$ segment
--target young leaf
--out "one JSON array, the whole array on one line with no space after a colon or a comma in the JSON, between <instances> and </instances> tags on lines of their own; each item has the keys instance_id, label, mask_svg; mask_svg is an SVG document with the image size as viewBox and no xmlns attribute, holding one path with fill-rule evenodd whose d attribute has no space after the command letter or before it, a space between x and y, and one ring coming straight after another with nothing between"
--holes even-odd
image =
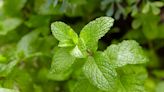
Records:
<instances>
[{"instance_id":1,"label":"young leaf","mask_svg":"<svg viewBox=\"0 0 164 92\"><path fill-rule=\"evenodd\" d=\"M84 57L82 52L80 50L78 46L76 45L71 52L71 55L78 58L83 58Z\"/></svg>"},{"instance_id":2,"label":"young leaf","mask_svg":"<svg viewBox=\"0 0 164 92\"><path fill-rule=\"evenodd\" d=\"M72 70L71 69L73 62L74 64L75 58L76 57L73 57L70 53L70 49L68 48L56 48L53 58L53 60L51 66L50 73L54 76L59 76L61 77L57 77L63 80L64 79L70 74ZM64 75L64 76L60 76L62 75ZM54 78L55 81L55 77Z\"/></svg>"},{"instance_id":3,"label":"young leaf","mask_svg":"<svg viewBox=\"0 0 164 92\"><path fill-rule=\"evenodd\" d=\"M84 74L91 83L95 86L104 91L111 91L115 90L115 85L117 77L117 74L114 68L107 62L102 54L103 53L95 53L97 54L93 56L95 57L89 56L87 59L85 64L84 65L83 70Z\"/></svg>"},{"instance_id":4,"label":"young leaf","mask_svg":"<svg viewBox=\"0 0 164 92\"><path fill-rule=\"evenodd\" d=\"M128 41L124 41L116 45L117 44L113 44L108 47L104 52L107 57L111 63L112 64L116 67L120 67L128 64L139 64L144 63L148 61L147 56L146 58L145 54L142 49L136 41L130 40L126 40Z\"/></svg>"},{"instance_id":5,"label":"young leaf","mask_svg":"<svg viewBox=\"0 0 164 92\"><path fill-rule=\"evenodd\" d=\"M142 12L143 13L148 13L150 8L150 4L148 3L143 7Z\"/></svg>"},{"instance_id":6,"label":"young leaf","mask_svg":"<svg viewBox=\"0 0 164 92\"><path fill-rule=\"evenodd\" d=\"M85 45L86 47L86 49L88 49L94 52L97 50L98 46L97 47L98 43L98 40L106 34L113 24L114 20L113 18L109 17L101 17L99 18L95 19L97 20L92 21L85 26L82 30L80 34L80 38Z\"/></svg>"},{"instance_id":7,"label":"young leaf","mask_svg":"<svg viewBox=\"0 0 164 92\"><path fill-rule=\"evenodd\" d=\"M51 24L51 27L52 33L55 37L58 41L59 39L59 47L64 47L73 46L78 43L78 36L73 30L71 27L62 22L55 22Z\"/></svg>"}]
</instances>

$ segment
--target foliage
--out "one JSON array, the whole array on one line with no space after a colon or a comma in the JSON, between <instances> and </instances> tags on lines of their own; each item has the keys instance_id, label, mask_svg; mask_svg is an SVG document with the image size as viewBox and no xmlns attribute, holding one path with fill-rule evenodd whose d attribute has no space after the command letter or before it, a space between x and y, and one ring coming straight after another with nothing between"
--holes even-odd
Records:
<instances>
[{"instance_id":1,"label":"foliage","mask_svg":"<svg viewBox=\"0 0 164 92\"><path fill-rule=\"evenodd\" d=\"M78 37L76 33L70 27L65 24L61 22L55 22L51 24L52 33L53 33L55 37L59 40L59 47L54 54L54 59L52 62L51 71L50 69L51 74L49 75L53 76L54 81L55 80L64 80L68 78L72 69L71 68L74 62L76 62L76 58L84 58L85 60L84 64L82 68L84 75L90 82L92 84L96 87L103 91L117 92L118 91L125 92L140 91L144 91L144 88L140 89L137 88L139 87L143 87L143 81L146 77L146 71L141 67L135 66L131 66L132 65L146 63L148 60L145 56L143 51L139 45L138 44L138 43L132 40L123 41L123 42L117 45L112 45L107 48L104 52L100 51L97 51L97 48L98 40L105 35L113 24L114 20L112 18L108 17L100 17L93 21L92 21L85 26L84 27L80 33L79 38ZM142 81L137 80L137 78L135 79L136 75L131 77L130 76L132 72L132 75L134 71L136 74L139 72L143 73L142 77ZM124 74L124 69L125 67L125 71L130 70L129 72ZM126 76L126 77L122 79L119 77L123 77ZM73 90L73 92L78 92L75 90ZM63 44L65 45L61 45L61 43ZM125 66L127 65L131 65L129 66ZM140 70L139 68L141 68L141 72ZM127 81L132 81L130 82Z\"/></svg>"},{"instance_id":2,"label":"foliage","mask_svg":"<svg viewBox=\"0 0 164 92\"><path fill-rule=\"evenodd\" d=\"M164 47L164 0L0 0L0 92L79 92L163 92L164 64L162 61L164 61L163 55Z\"/></svg>"}]
</instances>

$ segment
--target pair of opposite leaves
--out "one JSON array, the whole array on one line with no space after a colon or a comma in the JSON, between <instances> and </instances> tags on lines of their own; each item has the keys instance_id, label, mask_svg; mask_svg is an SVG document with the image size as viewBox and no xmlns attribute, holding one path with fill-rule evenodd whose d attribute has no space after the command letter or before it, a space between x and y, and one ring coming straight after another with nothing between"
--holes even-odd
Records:
<instances>
[{"instance_id":1,"label":"pair of opposite leaves","mask_svg":"<svg viewBox=\"0 0 164 92\"><path fill-rule=\"evenodd\" d=\"M71 69L70 69L73 64L74 63L76 58L84 58L86 59L85 63L83 67L83 72L86 77L91 83L92 84L98 88L104 91L113 91L117 92L115 87L119 84L118 71L116 71L116 68L122 67L128 64L139 64L144 63L148 61L141 48L138 43L132 40L122 42L117 45L114 44L109 46L104 52L98 51L97 52L98 44L98 40L105 35L108 31L113 25L114 20L110 17L100 17L93 21L92 21L85 26L82 30L79 36L75 33L71 27L62 22L56 22L52 23L51 28L53 34L58 41L59 39L59 45L57 45L61 48L57 48L54 54L53 60L50 71L53 76L57 80L63 80L67 78L72 71ZM126 88L125 86L125 92L130 92L132 88L128 89L128 84ZM139 90L137 88L132 91L137 90Z\"/></svg>"}]
</instances>

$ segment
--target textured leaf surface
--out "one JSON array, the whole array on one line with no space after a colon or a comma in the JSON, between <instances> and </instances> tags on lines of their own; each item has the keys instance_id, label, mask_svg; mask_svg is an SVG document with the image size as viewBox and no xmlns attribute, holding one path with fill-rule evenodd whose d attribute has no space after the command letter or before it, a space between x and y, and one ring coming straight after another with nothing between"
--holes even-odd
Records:
<instances>
[{"instance_id":1,"label":"textured leaf surface","mask_svg":"<svg viewBox=\"0 0 164 92\"><path fill-rule=\"evenodd\" d=\"M70 74L71 74L72 70L70 69L66 70L68 71L64 71L60 73L57 73L51 72L51 69L48 75L47 74L47 78L53 80L58 81L62 81L68 79Z\"/></svg>"},{"instance_id":2,"label":"textured leaf surface","mask_svg":"<svg viewBox=\"0 0 164 92\"><path fill-rule=\"evenodd\" d=\"M117 69L117 72L119 76L120 86L118 83L118 85L116 85L120 87L117 87L118 90L118 92L145 92L144 85L145 80L147 77L147 73L145 69L146 68L144 68L141 66L132 65L128 65Z\"/></svg>"},{"instance_id":3,"label":"textured leaf surface","mask_svg":"<svg viewBox=\"0 0 164 92\"><path fill-rule=\"evenodd\" d=\"M80 50L78 46L76 45L71 52L71 55L78 58L83 58L84 57L82 52Z\"/></svg>"},{"instance_id":4,"label":"textured leaf surface","mask_svg":"<svg viewBox=\"0 0 164 92\"><path fill-rule=\"evenodd\" d=\"M91 84L90 83L87 79L82 79L78 81L75 86L73 92L103 92L101 91L97 88L95 87Z\"/></svg>"},{"instance_id":5,"label":"textured leaf surface","mask_svg":"<svg viewBox=\"0 0 164 92\"><path fill-rule=\"evenodd\" d=\"M55 77L55 75L58 81L59 77L61 79L63 79L67 77L71 72L71 68L73 63L74 63L75 59L75 57L71 56L70 53L70 49L68 48L56 48L53 58L53 61L52 61L50 73Z\"/></svg>"},{"instance_id":6,"label":"textured leaf surface","mask_svg":"<svg viewBox=\"0 0 164 92\"><path fill-rule=\"evenodd\" d=\"M100 89L106 91L110 91L108 90L112 91L115 90L115 86L117 75L116 71L115 70L109 63L105 61L103 56L102 53L96 53L96 56L95 54L94 58L90 56L87 59L85 65L84 63L83 71L85 75L93 85L94 85Z\"/></svg>"},{"instance_id":7,"label":"textured leaf surface","mask_svg":"<svg viewBox=\"0 0 164 92\"><path fill-rule=\"evenodd\" d=\"M93 51L96 51L98 47L97 44L98 44L98 40L106 34L113 24L114 21L115 20L110 17L99 17L101 18L97 18L97 19L92 21L85 26L82 30L80 34L80 38L85 45L87 50L88 49L89 49Z\"/></svg>"},{"instance_id":8,"label":"textured leaf surface","mask_svg":"<svg viewBox=\"0 0 164 92\"><path fill-rule=\"evenodd\" d=\"M74 46L74 44L77 44L78 40L78 35L74 32L72 28L66 24L62 22L55 22L51 24L51 29L53 34L58 41L59 39L59 46L61 47Z\"/></svg>"},{"instance_id":9,"label":"textured leaf surface","mask_svg":"<svg viewBox=\"0 0 164 92\"><path fill-rule=\"evenodd\" d=\"M112 64L116 67L120 67L128 64L139 64L144 63L148 61L147 56L146 58L145 54L142 49L137 42L132 40L127 40L129 41L124 41L116 45L117 44L113 44L109 46L105 52L104 52L107 57Z\"/></svg>"}]
</instances>

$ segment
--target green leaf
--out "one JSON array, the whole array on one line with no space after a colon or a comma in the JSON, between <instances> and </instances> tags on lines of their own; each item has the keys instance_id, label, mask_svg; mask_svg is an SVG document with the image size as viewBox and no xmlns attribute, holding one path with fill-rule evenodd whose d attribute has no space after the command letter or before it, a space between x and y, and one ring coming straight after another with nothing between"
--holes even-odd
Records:
<instances>
[{"instance_id":1,"label":"green leaf","mask_svg":"<svg viewBox=\"0 0 164 92\"><path fill-rule=\"evenodd\" d=\"M34 9L36 13L37 11L37 14L44 15L53 15L51 14L55 15L59 15L63 13L60 11L61 4L56 4L58 5L54 6L54 0L35 0L34 3L34 7L35 5Z\"/></svg>"},{"instance_id":2,"label":"green leaf","mask_svg":"<svg viewBox=\"0 0 164 92\"><path fill-rule=\"evenodd\" d=\"M103 92L101 91L97 88L91 84L90 83L87 79L80 79L75 85L75 86L72 92Z\"/></svg>"},{"instance_id":3,"label":"green leaf","mask_svg":"<svg viewBox=\"0 0 164 92\"><path fill-rule=\"evenodd\" d=\"M158 83L156 88L156 92L163 92L164 90L164 81L162 81Z\"/></svg>"},{"instance_id":4,"label":"green leaf","mask_svg":"<svg viewBox=\"0 0 164 92\"><path fill-rule=\"evenodd\" d=\"M71 52L71 55L78 58L83 58L84 57L83 53L82 53L77 45L76 45Z\"/></svg>"},{"instance_id":5,"label":"green leaf","mask_svg":"<svg viewBox=\"0 0 164 92\"><path fill-rule=\"evenodd\" d=\"M139 64L146 63L148 60L144 52L137 42L133 40L126 40L128 41L124 41L116 45L117 44L113 44L108 47L104 52L108 59L110 63L116 67L120 67L128 64Z\"/></svg>"},{"instance_id":6,"label":"green leaf","mask_svg":"<svg viewBox=\"0 0 164 92\"><path fill-rule=\"evenodd\" d=\"M154 3L153 1L153 5L157 6L155 7L160 7L164 6L164 3L161 1L155 1Z\"/></svg>"},{"instance_id":7,"label":"green leaf","mask_svg":"<svg viewBox=\"0 0 164 92\"><path fill-rule=\"evenodd\" d=\"M152 73L155 77L163 79L161 78L164 78L164 70L154 70Z\"/></svg>"},{"instance_id":8,"label":"green leaf","mask_svg":"<svg viewBox=\"0 0 164 92\"><path fill-rule=\"evenodd\" d=\"M143 13L148 13L150 8L150 4L148 3L143 7L142 12Z\"/></svg>"},{"instance_id":9,"label":"green leaf","mask_svg":"<svg viewBox=\"0 0 164 92\"><path fill-rule=\"evenodd\" d=\"M106 13L107 16L112 16L114 12L114 4L111 4Z\"/></svg>"},{"instance_id":10,"label":"green leaf","mask_svg":"<svg viewBox=\"0 0 164 92\"><path fill-rule=\"evenodd\" d=\"M18 18L8 18L0 22L0 35L6 35L9 31L13 30L19 26L22 22L22 20Z\"/></svg>"},{"instance_id":11,"label":"green leaf","mask_svg":"<svg viewBox=\"0 0 164 92\"><path fill-rule=\"evenodd\" d=\"M60 73L55 73L51 72L51 69L49 73L47 76L48 79L58 81L62 81L67 80L72 72L72 70L68 70Z\"/></svg>"},{"instance_id":12,"label":"green leaf","mask_svg":"<svg viewBox=\"0 0 164 92\"><path fill-rule=\"evenodd\" d=\"M160 61L158 57L156 52L152 50L145 50L146 53L149 59L149 63L147 65L152 68L156 68L160 66Z\"/></svg>"},{"instance_id":13,"label":"green leaf","mask_svg":"<svg viewBox=\"0 0 164 92\"><path fill-rule=\"evenodd\" d=\"M114 21L115 20L110 17L99 17L101 18L97 18L97 19L92 21L85 26L82 30L80 34L80 38L82 42L83 43L84 43L86 47L85 46L86 50L88 49L94 52L97 50L98 46L97 47L98 43L98 40L106 34L113 24Z\"/></svg>"},{"instance_id":14,"label":"green leaf","mask_svg":"<svg viewBox=\"0 0 164 92\"><path fill-rule=\"evenodd\" d=\"M140 13L142 14L138 14L136 17L137 20L141 22L142 30L140 29L144 34L147 39L152 40L158 38L160 35L158 33L159 29L158 28L158 24L160 20L160 16L157 16L151 13L144 14ZM151 17L151 21L150 19ZM159 33L161 34L161 32Z\"/></svg>"},{"instance_id":15,"label":"green leaf","mask_svg":"<svg viewBox=\"0 0 164 92\"><path fill-rule=\"evenodd\" d=\"M138 13L138 7L137 9L136 5L132 11L131 16L133 16L133 17L137 15Z\"/></svg>"},{"instance_id":16,"label":"green leaf","mask_svg":"<svg viewBox=\"0 0 164 92\"><path fill-rule=\"evenodd\" d=\"M0 87L0 92L20 92L18 91L13 89L1 88Z\"/></svg>"},{"instance_id":17,"label":"green leaf","mask_svg":"<svg viewBox=\"0 0 164 92\"><path fill-rule=\"evenodd\" d=\"M89 81L95 86L104 91L110 91L114 92L112 91L115 90L115 85L117 77L117 74L115 70L105 59L102 53L97 53L93 56L95 57L89 56L87 59L85 64L84 65L83 70L84 74Z\"/></svg>"},{"instance_id":18,"label":"green leaf","mask_svg":"<svg viewBox=\"0 0 164 92\"><path fill-rule=\"evenodd\" d=\"M143 43L147 40L146 39L143 33L140 29L135 29L137 30L131 30L124 35L123 39L132 39L137 41L138 42L142 44Z\"/></svg>"},{"instance_id":19,"label":"green leaf","mask_svg":"<svg viewBox=\"0 0 164 92\"><path fill-rule=\"evenodd\" d=\"M13 1L9 0L4 0L4 12L8 15L14 15L18 13L20 13L21 10L24 6L27 0L11 0Z\"/></svg>"},{"instance_id":20,"label":"green leaf","mask_svg":"<svg viewBox=\"0 0 164 92\"><path fill-rule=\"evenodd\" d=\"M17 60L13 60L15 61L12 61L7 64L0 64L0 77L6 77L10 72L11 74L11 72L17 64L19 61Z\"/></svg>"},{"instance_id":21,"label":"green leaf","mask_svg":"<svg viewBox=\"0 0 164 92\"><path fill-rule=\"evenodd\" d=\"M49 25L50 17L50 16L36 15L31 15L29 18L29 20L25 22L26 25L31 28L34 27L42 27L44 24L44 26L47 25L48 26Z\"/></svg>"},{"instance_id":22,"label":"green leaf","mask_svg":"<svg viewBox=\"0 0 164 92\"><path fill-rule=\"evenodd\" d=\"M28 57L36 52L35 46L37 46L37 43L36 45L38 37L40 32L38 30L34 30L36 31L33 31L29 33L22 37L20 41L18 42L17 47L17 54L23 57Z\"/></svg>"},{"instance_id":23,"label":"green leaf","mask_svg":"<svg viewBox=\"0 0 164 92\"><path fill-rule=\"evenodd\" d=\"M144 84L146 92L155 92L156 85L155 81L157 81L152 78L150 77L146 79Z\"/></svg>"},{"instance_id":24,"label":"green leaf","mask_svg":"<svg viewBox=\"0 0 164 92\"><path fill-rule=\"evenodd\" d=\"M151 5L152 11L154 15L158 15L160 12L160 8L157 7L152 5L152 7Z\"/></svg>"},{"instance_id":25,"label":"green leaf","mask_svg":"<svg viewBox=\"0 0 164 92\"><path fill-rule=\"evenodd\" d=\"M4 56L0 54L0 63L3 63L7 62L7 58Z\"/></svg>"},{"instance_id":26,"label":"green leaf","mask_svg":"<svg viewBox=\"0 0 164 92\"><path fill-rule=\"evenodd\" d=\"M0 0L0 11L2 8L4 3L3 0Z\"/></svg>"},{"instance_id":27,"label":"green leaf","mask_svg":"<svg viewBox=\"0 0 164 92\"><path fill-rule=\"evenodd\" d=\"M32 75L28 73L30 72L25 69L20 69L19 67L15 67L11 74L9 76L7 82L6 80L3 86L3 87L12 88L13 88L13 86L17 86L18 89L22 91L23 89L24 92L28 92L33 91L33 85L30 84L33 84ZM36 72L34 76L36 77L37 73L36 75ZM16 85L15 84L16 82Z\"/></svg>"},{"instance_id":28,"label":"green leaf","mask_svg":"<svg viewBox=\"0 0 164 92\"><path fill-rule=\"evenodd\" d=\"M145 68L141 66L135 65L128 65L117 69L117 74L118 72L120 84L117 84L118 91L116 92L145 92L144 86L145 80L147 77L147 73Z\"/></svg>"},{"instance_id":29,"label":"green leaf","mask_svg":"<svg viewBox=\"0 0 164 92\"><path fill-rule=\"evenodd\" d=\"M62 22L55 22L51 24L51 27L52 33L55 37L58 41L59 39L59 47L62 47L75 46L76 43L77 45L78 41L78 35L74 32L72 28L66 24Z\"/></svg>"},{"instance_id":30,"label":"green leaf","mask_svg":"<svg viewBox=\"0 0 164 92\"><path fill-rule=\"evenodd\" d=\"M133 29L136 29L140 27L141 25L141 21L136 19L134 21L133 19L132 25Z\"/></svg>"},{"instance_id":31,"label":"green leaf","mask_svg":"<svg viewBox=\"0 0 164 92\"><path fill-rule=\"evenodd\" d=\"M163 31L164 27L164 24L160 25L158 27L159 32L158 33L158 38L163 39L164 37L164 29Z\"/></svg>"},{"instance_id":32,"label":"green leaf","mask_svg":"<svg viewBox=\"0 0 164 92\"><path fill-rule=\"evenodd\" d=\"M53 58L52 65L51 63L50 75L51 73L54 77L54 80L63 80L67 78L71 72L72 70L71 68L75 60L75 56L74 58L70 53L71 48L70 50L70 48L56 48L55 51Z\"/></svg>"}]
</instances>

